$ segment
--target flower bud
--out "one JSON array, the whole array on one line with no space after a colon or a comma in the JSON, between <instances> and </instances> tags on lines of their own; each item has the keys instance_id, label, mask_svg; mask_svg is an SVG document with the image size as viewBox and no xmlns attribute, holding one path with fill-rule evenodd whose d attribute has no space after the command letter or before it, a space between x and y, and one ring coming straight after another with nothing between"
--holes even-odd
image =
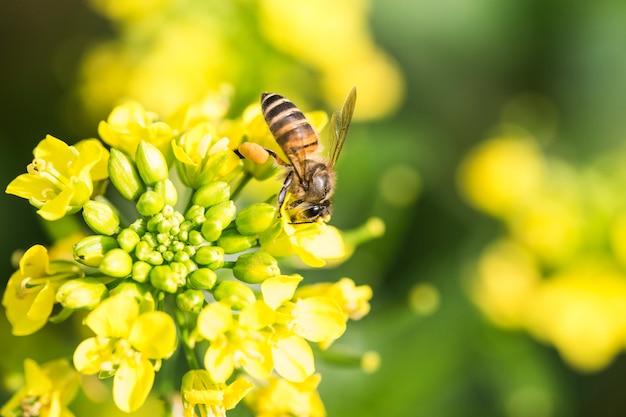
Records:
<instances>
[{"instance_id":1,"label":"flower bud","mask_svg":"<svg viewBox=\"0 0 626 417\"><path fill-rule=\"evenodd\" d=\"M216 282L217 278L216 273L212 270L208 268L200 268L188 275L187 280L188 286L195 289L204 290L209 290L213 288Z\"/></svg>"},{"instance_id":2,"label":"flower bud","mask_svg":"<svg viewBox=\"0 0 626 417\"><path fill-rule=\"evenodd\" d=\"M223 227L221 222L217 220L207 220L202 223L201 232L201 237L208 242L213 242L219 239L220 235L221 237Z\"/></svg>"},{"instance_id":3,"label":"flower bud","mask_svg":"<svg viewBox=\"0 0 626 417\"><path fill-rule=\"evenodd\" d=\"M149 278L149 274L152 268L152 265L146 262L142 261L138 261L133 264L131 275L132 279L137 282L142 283L146 282Z\"/></svg>"},{"instance_id":4,"label":"flower bud","mask_svg":"<svg viewBox=\"0 0 626 417\"><path fill-rule=\"evenodd\" d=\"M110 205L99 201L89 200L84 204L82 214L84 219L88 226L96 233L104 235L111 235L117 232L119 228L119 218L118 216Z\"/></svg>"},{"instance_id":5,"label":"flower bud","mask_svg":"<svg viewBox=\"0 0 626 417\"><path fill-rule=\"evenodd\" d=\"M130 255L122 249L117 248L109 251L105 254L99 266L100 271L104 274L112 277L121 278L130 275L132 271L133 261Z\"/></svg>"},{"instance_id":6,"label":"flower bud","mask_svg":"<svg viewBox=\"0 0 626 417\"><path fill-rule=\"evenodd\" d=\"M199 313L202 309L205 300L202 291L192 289L188 289L183 292L178 294L176 297L176 303L179 309L183 311L194 313Z\"/></svg>"},{"instance_id":7,"label":"flower bud","mask_svg":"<svg viewBox=\"0 0 626 417\"><path fill-rule=\"evenodd\" d=\"M178 197L178 193L176 188L172 181L166 178L165 180L157 182L154 187L154 191L158 193L162 196L164 200L166 205L174 206L177 202Z\"/></svg>"},{"instance_id":8,"label":"flower bud","mask_svg":"<svg viewBox=\"0 0 626 417\"><path fill-rule=\"evenodd\" d=\"M176 293L177 289L178 289L177 274L173 271L169 265L159 265L161 266L156 266L149 272L150 283L156 288L169 293Z\"/></svg>"},{"instance_id":9,"label":"flower bud","mask_svg":"<svg viewBox=\"0 0 626 417\"><path fill-rule=\"evenodd\" d=\"M64 307L72 309L86 309L90 310L94 308L107 297L108 291L105 285L99 280L95 278L80 278L70 280L63 283L58 289L56 295L56 300Z\"/></svg>"},{"instance_id":10,"label":"flower bud","mask_svg":"<svg viewBox=\"0 0 626 417\"><path fill-rule=\"evenodd\" d=\"M230 195L230 186L224 182L219 181L209 183L199 188L194 194L192 198L193 203L206 208L225 201L229 199Z\"/></svg>"},{"instance_id":11,"label":"flower bud","mask_svg":"<svg viewBox=\"0 0 626 417\"><path fill-rule=\"evenodd\" d=\"M199 264L206 266L213 270L219 269L223 266L224 262L224 249L218 246L202 246L196 250L194 257L194 261Z\"/></svg>"},{"instance_id":12,"label":"flower bud","mask_svg":"<svg viewBox=\"0 0 626 417\"><path fill-rule=\"evenodd\" d=\"M136 204L137 211L144 216L150 216L155 215L161 211L165 205L165 202L162 196L156 192L151 190L148 190L142 194Z\"/></svg>"},{"instance_id":13,"label":"flower bud","mask_svg":"<svg viewBox=\"0 0 626 417\"><path fill-rule=\"evenodd\" d=\"M108 165L109 176L114 186L125 199L132 201L136 200L146 189L146 188L136 168L134 161L126 153L111 147Z\"/></svg>"},{"instance_id":14,"label":"flower bud","mask_svg":"<svg viewBox=\"0 0 626 417\"><path fill-rule=\"evenodd\" d=\"M118 247L117 241L113 237L100 235L92 235L84 238L73 246L73 256L76 261L87 266L95 267L99 266L105 254L109 251Z\"/></svg>"},{"instance_id":15,"label":"flower bud","mask_svg":"<svg viewBox=\"0 0 626 417\"><path fill-rule=\"evenodd\" d=\"M145 141L141 141L138 146L135 157L138 172L146 185L152 186L158 182L167 179L169 174L169 170L165 158L158 148L151 144Z\"/></svg>"},{"instance_id":16,"label":"flower bud","mask_svg":"<svg viewBox=\"0 0 626 417\"><path fill-rule=\"evenodd\" d=\"M233 268L233 273L236 278L247 283L254 284L260 283L271 277L280 275L281 272L276 259L266 252L260 251L259 252L247 253L239 256Z\"/></svg>"},{"instance_id":17,"label":"flower bud","mask_svg":"<svg viewBox=\"0 0 626 417\"><path fill-rule=\"evenodd\" d=\"M241 210L235 220L237 231L243 235L255 235L263 232L271 226L275 219L277 210L275 206L265 203L255 203Z\"/></svg>"},{"instance_id":18,"label":"flower bud","mask_svg":"<svg viewBox=\"0 0 626 417\"><path fill-rule=\"evenodd\" d=\"M232 230L228 230L223 233L217 241L217 245L223 248L225 253L229 254L232 253L237 253L251 248L256 245L257 240L255 236L248 236L242 235Z\"/></svg>"},{"instance_id":19,"label":"flower bud","mask_svg":"<svg viewBox=\"0 0 626 417\"><path fill-rule=\"evenodd\" d=\"M117 237L117 241L120 247L125 251L129 253L135 249L136 245L140 242L140 238L138 234L133 230L129 228L124 228L126 229L121 230Z\"/></svg>"},{"instance_id":20,"label":"flower bud","mask_svg":"<svg viewBox=\"0 0 626 417\"><path fill-rule=\"evenodd\" d=\"M236 206L232 200L228 200L217 204L210 207L206 210L205 215L206 221L219 221L222 225L222 230L228 226L232 221L235 217L236 213Z\"/></svg>"},{"instance_id":21,"label":"flower bud","mask_svg":"<svg viewBox=\"0 0 626 417\"><path fill-rule=\"evenodd\" d=\"M255 296L253 290L246 285L238 281L227 280L221 282L214 288L213 293L215 299L230 305L234 310L241 310L247 305L255 302Z\"/></svg>"}]
</instances>

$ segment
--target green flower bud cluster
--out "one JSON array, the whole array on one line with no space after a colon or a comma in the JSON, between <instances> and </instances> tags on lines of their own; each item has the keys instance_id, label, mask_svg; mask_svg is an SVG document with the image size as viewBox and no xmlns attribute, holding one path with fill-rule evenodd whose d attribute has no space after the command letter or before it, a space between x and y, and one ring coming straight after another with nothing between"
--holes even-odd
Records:
<instances>
[{"instance_id":1,"label":"green flower bud cluster","mask_svg":"<svg viewBox=\"0 0 626 417\"><path fill-rule=\"evenodd\" d=\"M178 190L170 179L166 159L157 148L146 142L139 143L134 159L113 147L108 165L111 182L124 198L134 202L139 217L128 226L122 227L115 211L107 202L91 201L84 207L83 216L90 229L99 234L86 237L73 247L75 259L82 264L96 268L105 276L149 286L165 293L176 294L176 305L183 311L198 313L205 303L203 291L210 291L215 299L225 302L238 309L255 300L255 292L246 284L257 284L280 273L277 261L266 252L251 252L242 254L233 262L225 262L225 256L244 252L258 246L258 236L276 223L277 207L264 203L252 204L238 213L228 183L221 181L208 182L195 190L184 213L174 208L178 201ZM216 271L226 266L231 269L236 280L219 280Z\"/></svg>"}]
</instances>

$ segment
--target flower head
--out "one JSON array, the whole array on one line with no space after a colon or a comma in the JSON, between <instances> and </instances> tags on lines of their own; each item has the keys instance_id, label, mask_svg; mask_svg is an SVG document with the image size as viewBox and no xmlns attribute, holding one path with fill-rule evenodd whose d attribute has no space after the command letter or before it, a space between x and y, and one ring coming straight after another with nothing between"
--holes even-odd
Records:
<instances>
[{"instance_id":1,"label":"flower head","mask_svg":"<svg viewBox=\"0 0 626 417\"><path fill-rule=\"evenodd\" d=\"M235 407L253 387L252 383L243 378L238 378L230 384L216 383L210 377L209 373L205 370L191 370L185 374L183 378L181 391L185 417L194 417L198 416L205 417L226 417L225 411Z\"/></svg>"},{"instance_id":2,"label":"flower head","mask_svg":"<svg viewBox=\"0 0 626 417\"><path fill-rule=\"evenodd\" d=\"M115 404L122 410L128 412L136 410L145 402L154 382L155 370L159 368L161 360L170 357L175 350L177 342L175 325L170 316L160 311L141 311L140 306L136 299L124 294L117 294L103 302L85 318L85 324L95 332L96 336L87 339L80 343L74 353L74 365L79 372L86 374L94 374L98 373L102 376L114 375L113 392Z\"/></svg>"},{"instance_id":3,"label":"flower head","mask_svg":"<svg viewBox=\"0 0 626 417\"><path fill-rule=\"evenodd\" d=\"M47 249L41 245L35 245L26 251L20 260L18 269L10 278L3 296L2 304L6 309L6 315L12 326L12 332L16 335L26 335L31 334L42 328L47 322L52 312L57 290L63 283L73 278L82 277L83 271L74 263L62 260L50 261Z\"/></svg>"},{"instance_id":4,"label":"flower head","mask_svg":"<svg viewBox=\"0 0 626 417\"><path fill-rule=\"evenodd\" d=\"M100 142L94 139L83 140L72 147L52 136L48 135L45 139L40 142L33 152L34 156L32 163L28 165L28 172L17 177L6 187L6 192L29 200L31 204L39 209L37 213L47 220L57 220L69 213L77 212L90 198L94 192L94 182L104 180L108 176L106 168L109 154Z\"/></svg>"},{"instance_id":5,"label":"flower head","mask_svg":"<svg viewBox=\"0 0 626 417\"><path fill-rule=\"evenodd\" d=\"M241 166L240 160L229 148L229 139L224 137L220 138L211 124L205 122L197 125L184 134L176 141L172 142L172 146L181 178L184 183L194 189L198 189L205 184L216 181L230 181L239 173L236 169Z\"/></svg>"},{"instance_id":6,"label":"flower head","mask_svg":"<svg viewBox=\"0 0 626 417\"><path fill-rule=\"evenodd\" d=\"M41 365L30 359L24 360L25 384L0 410L0 416L30 416L53 417L73 417L73 415L66 407L73 399L79 386L79 375L64 358L47 362Z\"/></svg>"},{"instance_id":7,"label":"flower head","mask_svg":"<svg viewBox=\"0 0 626 417\"><path fill-rule=\"evenodd\" d=\"M273 377L269 378L266 386L252 392L246 399L246 403L253 411L256 416L263 417L301 416L316 417L326 417L326 412L317 390L321 377L319 374L313 374L305 380L301 382L294 382L284 379Z\"/></svg>"},{"instance_id":8,"label":"flower head","mask_svg":"<svg viewBox=\"0 0 626 417\"><path fill-rule=\"evenodd\" d=\"M174 132L168 124L157 120L157 114L146 111L139 102L129 101L114 108L106 121L101 121L98 127L98 132L103 141L112 147L123 151L130 155L135 155L137 147L142 140L155 146L167 157L171 154L170 149L170 143L174 136Z\"/></svg>"}]
</instances>

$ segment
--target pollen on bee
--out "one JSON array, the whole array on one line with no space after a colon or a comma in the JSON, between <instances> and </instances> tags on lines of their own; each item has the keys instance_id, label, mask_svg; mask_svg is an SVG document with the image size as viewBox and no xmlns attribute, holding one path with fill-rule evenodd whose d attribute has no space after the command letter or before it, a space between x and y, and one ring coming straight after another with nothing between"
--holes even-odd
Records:
<instances>
[{"instance_id":1,"label":"pollen on bee","mask_svg":"<svg viewBox=\"0 0 626 417\"><path fill-rule=\"evenodd\" d=\"M245 158L255 163L262 164L266 162L270 156L269 152L259 144L252 142L243 142L238 148L239 153Z\"/></svg>"}]
</instances>

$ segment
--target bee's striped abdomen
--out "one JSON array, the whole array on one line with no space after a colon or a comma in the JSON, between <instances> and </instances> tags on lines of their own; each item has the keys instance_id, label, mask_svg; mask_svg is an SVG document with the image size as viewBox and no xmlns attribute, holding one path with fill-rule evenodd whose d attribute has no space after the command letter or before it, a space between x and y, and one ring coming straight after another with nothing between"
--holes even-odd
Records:
<instances>
[{"instance_id":1,"label":"bee's striped abdomen","mask_svg":"<svg viewBox=\"0 0 626 417\"><path fill-rule=\"evenodd\" d=\"M304 160L307 154L315 151L318 146L318 135L300 110L289 100L277 94L269 93L263 93L261 103L263 114L273 136L281 147L291 158L295 157L300 160Z\"/></svg>"}]
</instances>

